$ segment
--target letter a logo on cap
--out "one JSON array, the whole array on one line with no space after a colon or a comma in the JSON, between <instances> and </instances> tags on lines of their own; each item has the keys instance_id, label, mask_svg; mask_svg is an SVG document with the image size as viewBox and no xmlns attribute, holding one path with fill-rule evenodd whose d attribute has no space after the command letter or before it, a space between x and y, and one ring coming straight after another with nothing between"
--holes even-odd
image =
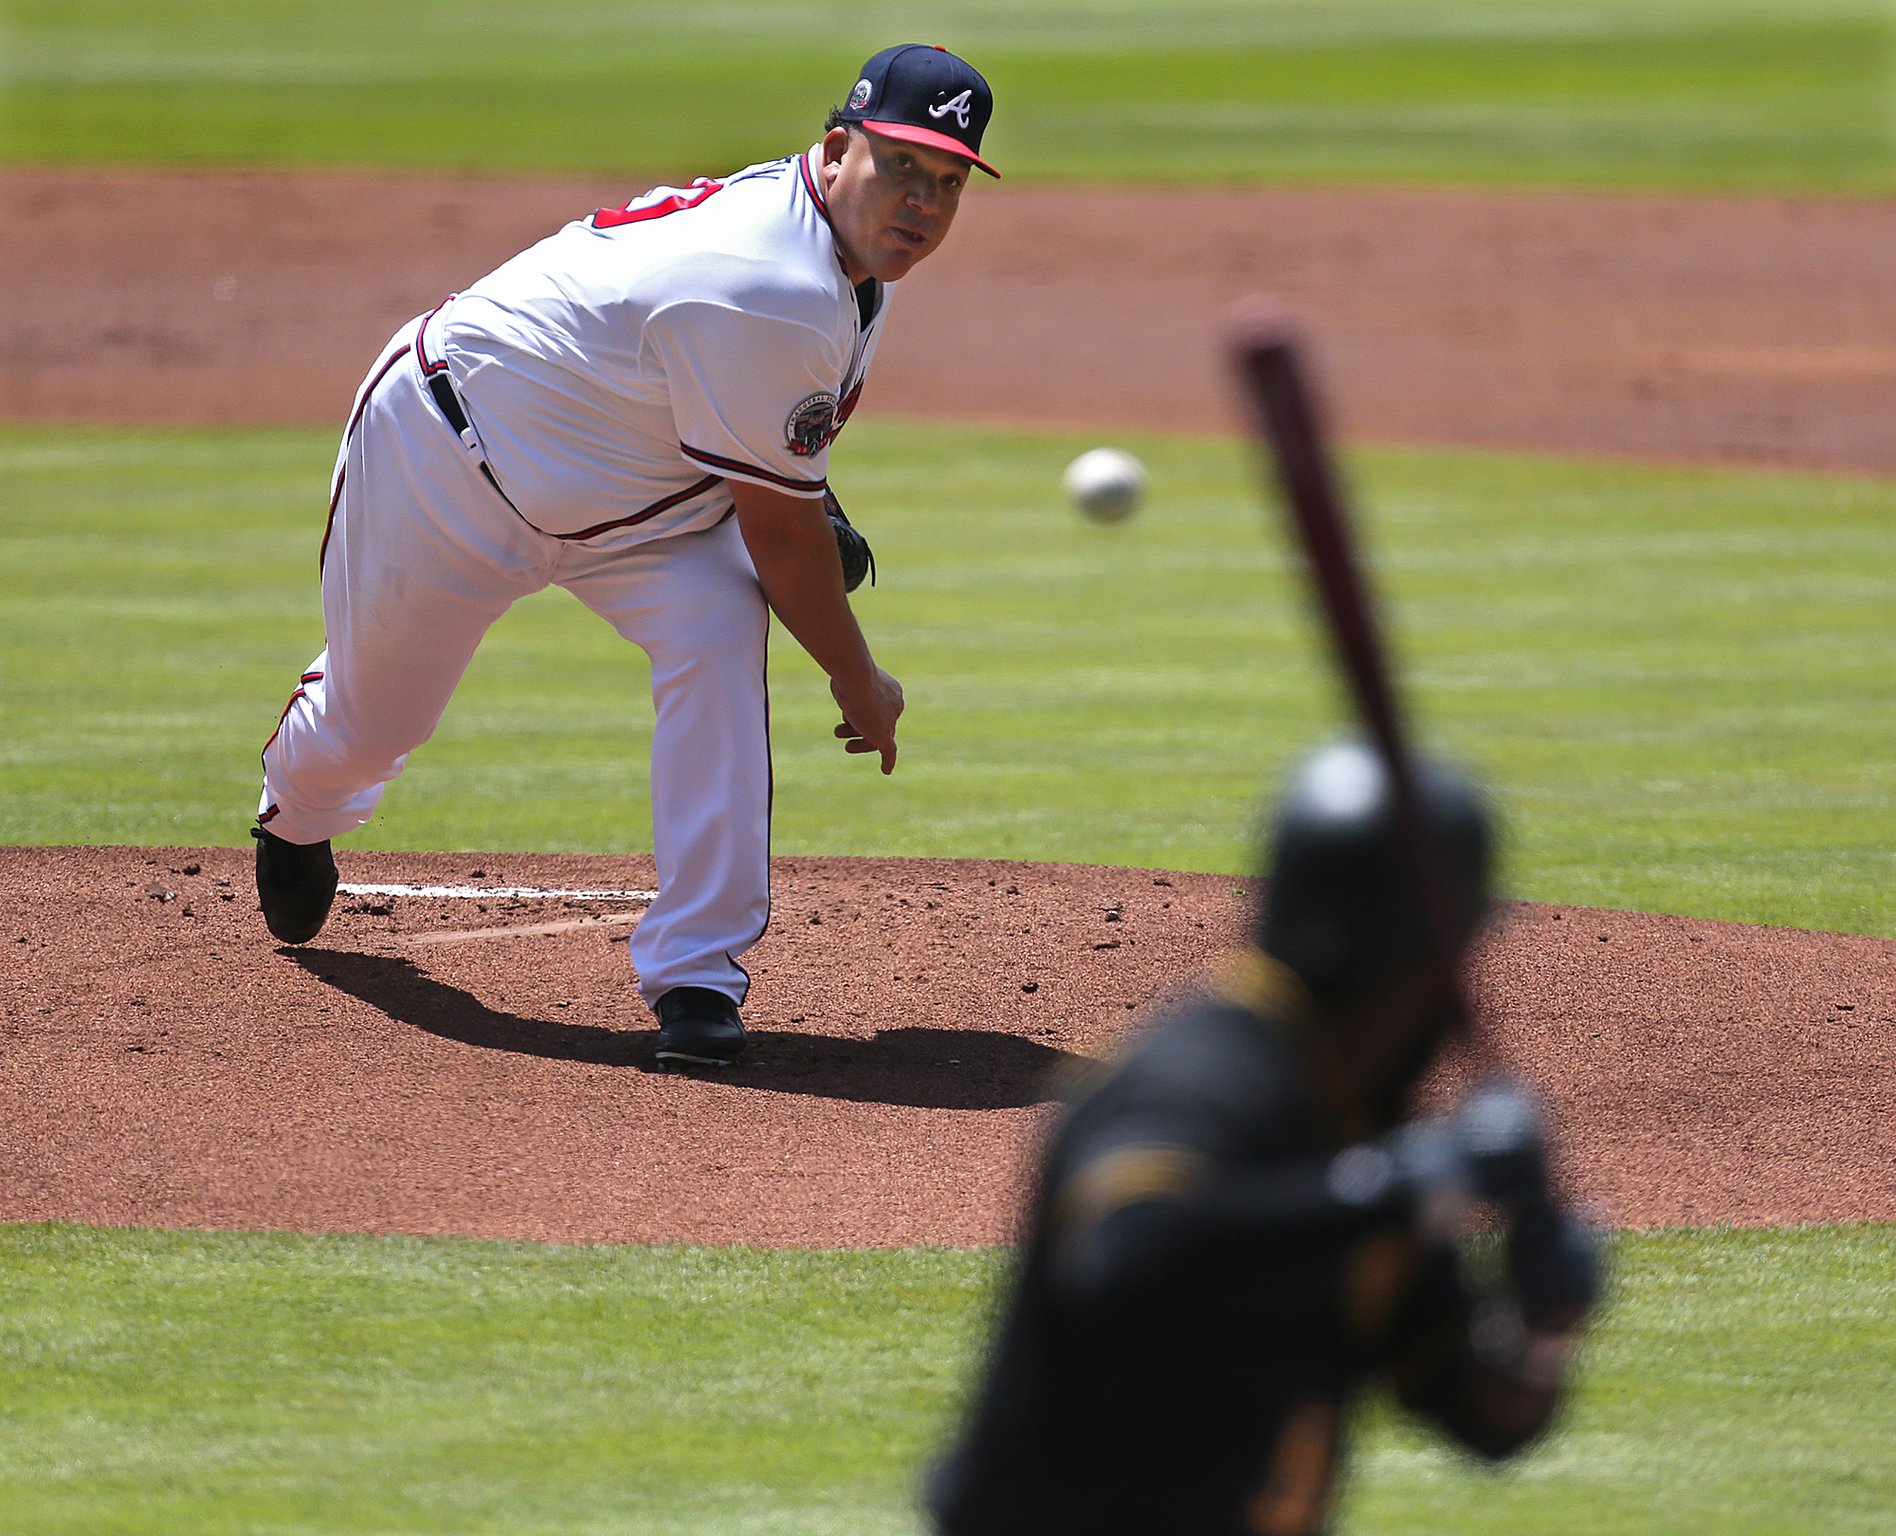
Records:
<instances>
[{"instance_id":1,"label":"letter a logo on cap","mask_svg":"<svg viewBox=\"0 0 1896 1536\"><path fill-rule=\"evenodd\" d=\"M873 55L862 67L845 106L839 109L838 123L860 124L865 131L886 139L923 145L968 161L993 177L1001 174L980 156L981 142L993 109L993 95L984 78L970 64L937 45L899 44Z\"/></svg>"},{"instance_id":2,"label":"letter a logo on cap","mask_svg":"<svg viewBox=\"0 0 1896 1536\"><path fill-rule=\"evenodd\" d=\"M960 94L945 102L928 107L929 117L940 119L952 113L955 117L959 126L964 130L969 127L969 118L972 91L966 88Z\"/></svg>"}]
</instances>

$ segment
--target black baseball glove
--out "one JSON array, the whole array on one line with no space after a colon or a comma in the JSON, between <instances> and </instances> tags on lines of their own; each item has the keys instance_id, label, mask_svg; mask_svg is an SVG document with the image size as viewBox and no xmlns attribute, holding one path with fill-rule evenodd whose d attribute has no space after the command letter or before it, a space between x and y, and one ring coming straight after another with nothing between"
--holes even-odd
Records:
<instances>
[{"instance_id":1,"label":"black baseball glove","mask_svg":"<svg viewBox=\"0 0 1896 1536\"><path fill-rule=\"evenodd\" d=\"M854 592L867 576L872 586L875 579L875 564L872 551L866 538L850 523L833 491L825 490L824 504L837 544L846 592Z\"/></svg>"}]
</instances>

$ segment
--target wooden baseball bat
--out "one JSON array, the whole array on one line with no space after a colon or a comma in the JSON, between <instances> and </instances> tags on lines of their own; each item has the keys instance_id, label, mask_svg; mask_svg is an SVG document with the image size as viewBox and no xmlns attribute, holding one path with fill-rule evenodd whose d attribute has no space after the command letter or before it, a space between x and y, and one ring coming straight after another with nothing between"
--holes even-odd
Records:
<instances>
[{"instance_id":1,"label":"wooden baseball bat","mask_svg":"<svg viewBox=\"0 0 1896 1536\"><path fill-rule=\"evenodd\" d=\"M1494 1054L1486 1035L1468 1008L1447 923L1437 858L1421 813L1414 756L1394 683L1390 654L1377 624L1377 610L1352 529L1348 505L1333 464L1296 326L1282 309L1257 302L1237 312L1230 326L1230 345L1257 437L1271 459L1349 696L1390 776L1401 835L1429 927L1432 954L1441 971L1457 1033L1478 1063L1492 1062Z\"/></svg>"}]
</instances>

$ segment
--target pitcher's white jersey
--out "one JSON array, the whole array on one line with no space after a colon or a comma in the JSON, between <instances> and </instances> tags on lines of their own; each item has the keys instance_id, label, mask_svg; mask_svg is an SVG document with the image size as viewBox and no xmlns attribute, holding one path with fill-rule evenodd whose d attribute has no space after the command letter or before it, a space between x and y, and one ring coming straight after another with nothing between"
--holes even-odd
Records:
<instances>
[{"instance_id":1,"label":"pitcher's white jersey","mask_svg":"<svg viewBox=\"0 0 1896 1536\"><path fill-rule=\"evenodd\" d=\"M629 949L647 1003L689 986L742 1004L749 984L740 960L768 923L771 777L766 666L769 609L733 503L732 484L741 480L818 500L826 489L829 444L855 405L887 308L882 284L850 285L829 220L819 150L648 195L565 226L393 336L363 382L338 452L322 566L326 648L305 670L265 754L258 824L293 846L324 842L366 823L413 750L429 738L488 628L515 602L552 584L563 587L651 658L653 847L660 893L635 926Z\"/></svg>"},{"instance_id":2,"label":"pitcher's white jersey","mask_svg":"<svg viewBox=\"0 0 1896 1536\"><path fill-rule=\"evenodd\" d=\"M842 270L822 189L819 148L682 188L665 187L565 226L451 299L420 331L418 357L424 372L448 371L496 483L524 520L543 533L602 549L712 526L731 511L725 479L747 480L804 497L826 490L828 446L855 406L880 334L890 284L863 305Z\"/></svg>"}]
</instances>

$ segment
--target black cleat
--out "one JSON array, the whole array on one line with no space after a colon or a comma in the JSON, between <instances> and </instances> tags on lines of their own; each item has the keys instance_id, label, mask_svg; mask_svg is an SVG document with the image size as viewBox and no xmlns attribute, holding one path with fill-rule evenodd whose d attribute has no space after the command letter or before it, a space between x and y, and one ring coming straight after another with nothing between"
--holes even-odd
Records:
<instances>
[{"instance_id":1,"label":"black cleat","mask_svg":"<svg viewBox=\"0 0 1896 1536\"><path fill-rule=\"evenodd\" d=\"M730 1065L743 1050L747 1039L736 1003L726 995L706 987L680 986L663 993L655 1007L659 1023L655 1054L658 1060L682 1065L722 1067Z\"/></svg>"},{"instance_id":2,"label":"black cleat","mask_svg":"<svg viewBox=\"0 0 1896 1536\"><path fill-rule=\"evenodd\" d=\"M256 842L256 882L261 910L270 933L284 944L302 944L314 938L324 926L336 893L339 875L328 840L309 845L291 844L259 826L250 831Z\"/></svg>"}]
</instances>

